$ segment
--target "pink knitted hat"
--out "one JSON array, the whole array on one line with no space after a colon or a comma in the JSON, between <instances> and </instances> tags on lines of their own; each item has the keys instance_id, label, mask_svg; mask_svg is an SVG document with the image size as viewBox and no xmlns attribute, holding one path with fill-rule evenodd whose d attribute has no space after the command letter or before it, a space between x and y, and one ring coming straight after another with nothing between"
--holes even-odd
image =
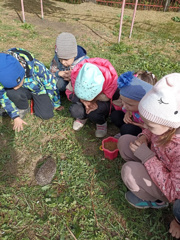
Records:
<instances>
[{"instance_id":1,"label":"pink knitted hat","mask_svg":"<svg viewBox=\"0 0 180 240\"><path fill-rule=\"evenodd\" d=\"M162 125L174 128L176 128L180 127L180 73L173 73L165 76L155 84L153 88L143 97L138 106L139 112L144 118L152 122Z\"/></svg>"}]
</instances>

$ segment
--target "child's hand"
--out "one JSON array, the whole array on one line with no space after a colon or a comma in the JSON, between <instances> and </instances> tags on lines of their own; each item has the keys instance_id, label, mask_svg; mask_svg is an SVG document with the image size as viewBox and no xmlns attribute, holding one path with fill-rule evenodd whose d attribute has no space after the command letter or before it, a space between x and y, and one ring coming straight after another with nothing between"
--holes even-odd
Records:
<instances>
[{"instance_id":1,"label":"child's hand","mask_svg":"<svg viewBox=\"0 0 180 240\"><path fill-rule=\"evenodd\" d=\"M98 106L95 100L91 101L87 101L80 99L80 100L84 105L86 109L86 114L88 114L93 111L95 111L98 107Z\"/></svg>"},{"instance_id":2,"label":"child's hand","mask_svg":"<svg viewBox=\"0 0 180 240\"><path fill-rule=\"evenodd\" d=\"M129 111L127 111L124 116L124 117L123 121L127 124L132 124L133 120L132 122L132 113Z\"/></svg>"},{"instance_id":3,"label":"child's hand","mask_svg":"<svg viewBox=\"0 0 180 240\"><path fill-rule=\"evenodd\" d=\"M134 153L141 145L141 143L137 141L135 144L135 142L133 143L131 142L129 146L132 152Z\"/></svg>"},{"instance_id":4,"label":"child's hand","mask_svg":"<svg viewBox=\"0 0 180 240\"><path fill-rule=\"evenodd\" d=\"M58 106L60 107L54 108L54 110L59 111L64 110L64 107L62 106Z\"/></svg>"},{"instance_id":5,"label":"child's hand","mask_svg":"<svg viewBox=\"0 0 180 240\"><path fill-rule=\"evenodd\" d=\"M69 71L60 71L59 70L58 75L64 79L66 81L71 81L71 70L67 70Z\"/></svg>"},{"instance_id":6,"label":"child's hand","mask_svg":"<svg viewBox=\"0 0 180 240\"><path fill-rule=\"evenodd\" d=\"M18 132L22 131L23 129L23 124L27 125L28 124L19 117L18 117L14 119L14 123L13 130L17 131Z\"/></svg>"},{"instance_id":7,"label":"child's hand","mask_svg":"<svg viewBox=\"0 0 180 240\"><path fill-rule=\"evenodd\" d=\"M148 145L147 137L144 135L142 135L135 140L135 145L138 141L140 144L146 143L144 144Z\"/></svg>"},{"instance_id":8,"label":"child's hand","mask_svg":"<svg viewBox=\"0 0 180 240\"><path fill-rule=\"evenodd\" d=\"M174 237L178 239L180 238L180 226L175 220L175 219L171 222L170 226L169 233L171 233L172 237Z\"/></svg>"},{"instance_id":9,"label":"child's hand","mask_svg":"<svg viewBox=\"0 0 180 240\"><path fill-rule=\"evenodd\" d=\"M134 153L138 148L139 147L144 143L147 145L148 145L148 143L147 139L145 135L142 135L136 139L133 143L131 142L129 146L132 152Z\"/></svg>"}]
</instances>

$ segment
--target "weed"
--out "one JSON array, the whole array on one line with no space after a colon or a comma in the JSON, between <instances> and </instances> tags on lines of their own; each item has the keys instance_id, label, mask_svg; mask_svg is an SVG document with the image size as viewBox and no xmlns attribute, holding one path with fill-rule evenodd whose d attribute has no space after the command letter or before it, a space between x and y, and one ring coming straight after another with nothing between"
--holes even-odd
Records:
<instances>
[{"instance_id":1,"label":"weed","mask_svg":"<svg viewBox=\"0 0 180 240\"><path fill-rule=\"evenodd\" d=\"M177 17L172 17L172 20L176 22L180 22L180 17L175 16Z\"/></svg>"},{"instance_id":2,"label":"weed","mask_svg":"<svg viewBox=\"0 0 180 240\"><path fill-rule=\"evenodd\" d=\"M67 21L63 18L60 18L59 21L61 22L65 22Z\"/></svg>"},{"instance_id":3,"label":"weed","mask_svg":"<svg viewBox=\"0 0 180 240\"><path fill-rule=\"evenodd\" d=\"M25 23L20 27L26 30L34 31L32 30L34 30L34 26L28 23Z\"/></svg>"}]
</instances>

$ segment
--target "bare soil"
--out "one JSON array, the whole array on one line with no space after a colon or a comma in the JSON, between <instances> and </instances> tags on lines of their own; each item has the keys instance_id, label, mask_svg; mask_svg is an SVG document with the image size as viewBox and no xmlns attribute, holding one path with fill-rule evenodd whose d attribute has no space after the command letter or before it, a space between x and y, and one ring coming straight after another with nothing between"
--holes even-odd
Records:
<instances>
[{"instance_id":1,"label":"bare soil","mask_svg":"<svg viewBox=\"0 0 180 240\"><path fill-rule=\"evenodd\" d=\"M104 148L110 151L113 151L117 149L117 143L115 142L109 141L111 142L105 142L104 144Z\"/></svg>"},{"instance_id":2,"label":"bare soil","mask_svg":"<svg viewBox=\"0 0 180 240\"><path fill-rule=\"evenodd\" d=\"M114 25L118 23L120 19L121 9L117 8L100 5L90 2L86 2L79 4L70 4L54 0L47 0L43 2L44 19L41 18L41 13L40 0L24 0L25 18L26 23L35 25L36 30L40 31L44 34L45 33L54 35L54 38L59 33L64 31L73 33L78 39L84 38L85 37L90 39L95 42L98 41L117 42L117 36L113 35L111 30ZM143 24L144 20L151 22L151 26L162 23L168 22L176 13L170 12L147 11L139 10L138 9L135 20L142 24ZM21 5L21 0L1 0L0 4L4 9L6 13L6 18L9 22L11 19L16 20L23 21L23 17ZM129 16L132 18L133 14L133 10L125 9L124 15Z\"/></svg>"}]
</instances>

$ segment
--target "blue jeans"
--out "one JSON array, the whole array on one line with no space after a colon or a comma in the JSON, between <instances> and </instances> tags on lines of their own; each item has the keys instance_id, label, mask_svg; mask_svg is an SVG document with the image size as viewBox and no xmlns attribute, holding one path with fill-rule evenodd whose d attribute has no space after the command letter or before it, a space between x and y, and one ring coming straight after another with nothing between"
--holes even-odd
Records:
<instances>
[{"instance_id":1,"label":"blue jeans","mask_svg":"<svg viewBox=\"0 0 180 240\"><path fill-rule=\"evenodd\" d=\"M176 200L173 206L173 213L175 217L178 221L179 223L180 221L180 199L179 199L177 200Z\"/></svg>"},{"instance_id":2,"label":"blue jeans","mask_svg":"<svg viewBox=\"0 0 180 240\"><path fill-rule=\"evenodd\" d=\"M56 83L58 89L60 90L58 91L64 92L66 89L66 87L69 82L64 80L62 77L59 77L57 81L57 85Z\"/></svg>"}]
</instances>

